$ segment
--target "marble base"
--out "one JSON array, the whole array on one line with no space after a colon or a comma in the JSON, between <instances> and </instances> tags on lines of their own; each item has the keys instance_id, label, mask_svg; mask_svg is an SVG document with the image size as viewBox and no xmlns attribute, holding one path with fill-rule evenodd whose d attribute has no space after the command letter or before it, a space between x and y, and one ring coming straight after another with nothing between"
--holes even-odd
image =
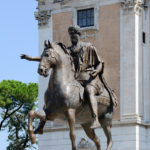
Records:
<instances>
[{"instance_id":1,"label":"marble base","mask_svg":"<svg viewBox=\"0 0 150 150\"><path fill-rule=\"evenodd\" d=\"M111 130L112 130L113 142L114 142L112 150L150 150L150 125L146 124L147 125L140 123L136 122L120 122L116 121L118 122L113 122L113 126ZM71 144L69 136L69 131L67 126L62 127L52 128L51 129L47 126L45 129L45 133L44 134L39 136L39 150L63 150L61 149L67 150L71 150ZM88 150L93 150L96 148L93 148L94 144L85 134L81 127L77 125L76 130L76 143L79 147L83 147L79 149L81 150L85 149ZM96 129L96 132L99 137L101 141L101 149L104 150L107 148L106 138L101 127L100 129ZM84 147L85 146L80 146L78 145L82 145L87 144L90 148L85 148Z\"/></svg>"}]
</instances>

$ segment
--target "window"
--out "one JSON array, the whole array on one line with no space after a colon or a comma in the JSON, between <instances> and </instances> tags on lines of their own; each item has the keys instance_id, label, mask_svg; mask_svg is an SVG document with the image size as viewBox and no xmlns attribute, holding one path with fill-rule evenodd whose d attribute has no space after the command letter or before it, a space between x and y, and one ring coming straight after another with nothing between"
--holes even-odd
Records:
<instances>
[{"instance_id":1,"label":"window","mask_svg":"<svg viewBox=\"0 0 150 150\"><path fill-rule=\"evenodd\" d=\"M54 0L54 3L56 3L64 1L65 0Z\"/></svg>"},{"instance_id":2,"label":"window","mask_svg":"<svg viewBox=\"0 0 150 150\"><path fill-rule=\"evenodd\" d=\"M146 39L145 32L143 32L143 36L142 37L144 45L146 43Z\"/></svg>"},{"instance_id":3,"label":"window","mask_svg":"<svg viewBox=\"0 0 150 150\"><path fill-rule=\"evenodd\" d=\"M94 8L89 8L91 9L78 10L77 13L77 23L81 28L86 27L94 26Z\"/></svg>"}]
</instances>

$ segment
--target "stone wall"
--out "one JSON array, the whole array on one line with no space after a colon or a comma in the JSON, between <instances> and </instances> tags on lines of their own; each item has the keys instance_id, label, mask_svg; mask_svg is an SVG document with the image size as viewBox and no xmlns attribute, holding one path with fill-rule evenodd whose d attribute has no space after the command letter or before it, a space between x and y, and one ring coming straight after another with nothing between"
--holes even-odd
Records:
<instances>
[{"instance_id":1,"label":"stone wall","mask_svg":"<svg viewBox=\"0 0 150 150\"><path fill-rule=\"evenodd\" d=\"M99 21L98 24L98 30L96 29L90 29L82 30L82 36L81 40L86 42L90 42L97 48L99 56L103 59L105 63L105 67L104 76L106 80L110 86L115 92L117 95L119 102L120 100L120 5L119 3L111 5L101 6L98 9L98 17L97 21ZM68 46L70 45L70 41L67 29L68 29L69 26L73 24L72 20L73 14L73 12L68 11L70 12L60 12L52 15L53 21L53 41L57 41L62 42ZM120 112L120 108L119 106L115 112L115 116L114 119L119 121Z\"/></svg>"}]
</instances>

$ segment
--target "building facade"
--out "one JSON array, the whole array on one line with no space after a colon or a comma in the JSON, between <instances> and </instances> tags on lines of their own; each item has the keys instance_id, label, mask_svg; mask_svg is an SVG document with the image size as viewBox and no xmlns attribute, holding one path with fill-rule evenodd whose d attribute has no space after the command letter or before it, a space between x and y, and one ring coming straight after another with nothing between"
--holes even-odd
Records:
<instances>
[{"instance_id":1,"label":"building facade","mask_svg":"<svg viewBox=\"0 0 150 150\"><path fill-rule=\"evenodd\" d=\"M38 2L37 12L35 12L35 16L38 21L39 37L39 54L42 53L44 46L44 40L48 40L52 41L61 42L68 46L71 44L69 38L68 32L67 30L70 25L78 25L81 27L82 35L81 40L91 42L97 49L99 54L105 62L105 68L104 75L109 85L115 92L119 100L119 105L115 111L112 130L114 144L112 149L117 150L123 150L127 149L132 150L150 150L150 51L150 0L74 0L37 0ZM49 122L46 126L44 135L39 136L39 150L49 150L47 149L58 150L62 149L71 150L71 143L69 137L68 125L60 125ZM48 78L39 77L39 109L42 109L44 101L43 96L45 90L48 84ZM76 128L77 144L80 143L84 139L92 145L93 144L86 136L78 124ZM106 139L102 130L97 128L97 133L101 140L102 149L106 148Z\"/></svg>"}]
</instances>

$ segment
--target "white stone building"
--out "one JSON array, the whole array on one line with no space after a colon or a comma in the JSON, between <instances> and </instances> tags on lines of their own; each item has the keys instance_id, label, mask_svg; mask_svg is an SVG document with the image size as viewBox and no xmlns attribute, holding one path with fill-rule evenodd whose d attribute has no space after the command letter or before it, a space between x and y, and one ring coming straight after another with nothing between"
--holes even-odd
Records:
<instances>
[{"instance_id":1,"label":"white stone building","mask_svg":"<svg viewBox=\"0 0 150 150\"><path fill-rule=\"evenodd\" d=\"M104 76L105 76L109 84L116 92L120 102L118 107L115 112L112 130L114 144L112 150L150 150L150 0L37 0L38 2L37 12L35 12L35 16L38 21L39 35L39 54L42 53L44 40L58 41L68 45L70 44L67 29L72 24L76 25L77 24L82 26L82 40L89 41L95 45L105 62L106 63ZM67 125L58 126L58 125L52 127L52 123L48 123L45 128L45 133L39 137L39 150L62 150L60 149L71 150L71 143L69 137L69 133ZM43 95L48 83L48 78L39 77L39 109L42 109L43 105ZM88 10L94 12L93 18L89 24L80 18L80 12L83 13ZM81 141L82 138L86 139L89 143L93 144L86 136L83 130L78 125L76 130L77 144ZM102 150L106 149L106 137L101 129L97 129L97 133L101 140Z\"/></svg>"}]
</instances>

